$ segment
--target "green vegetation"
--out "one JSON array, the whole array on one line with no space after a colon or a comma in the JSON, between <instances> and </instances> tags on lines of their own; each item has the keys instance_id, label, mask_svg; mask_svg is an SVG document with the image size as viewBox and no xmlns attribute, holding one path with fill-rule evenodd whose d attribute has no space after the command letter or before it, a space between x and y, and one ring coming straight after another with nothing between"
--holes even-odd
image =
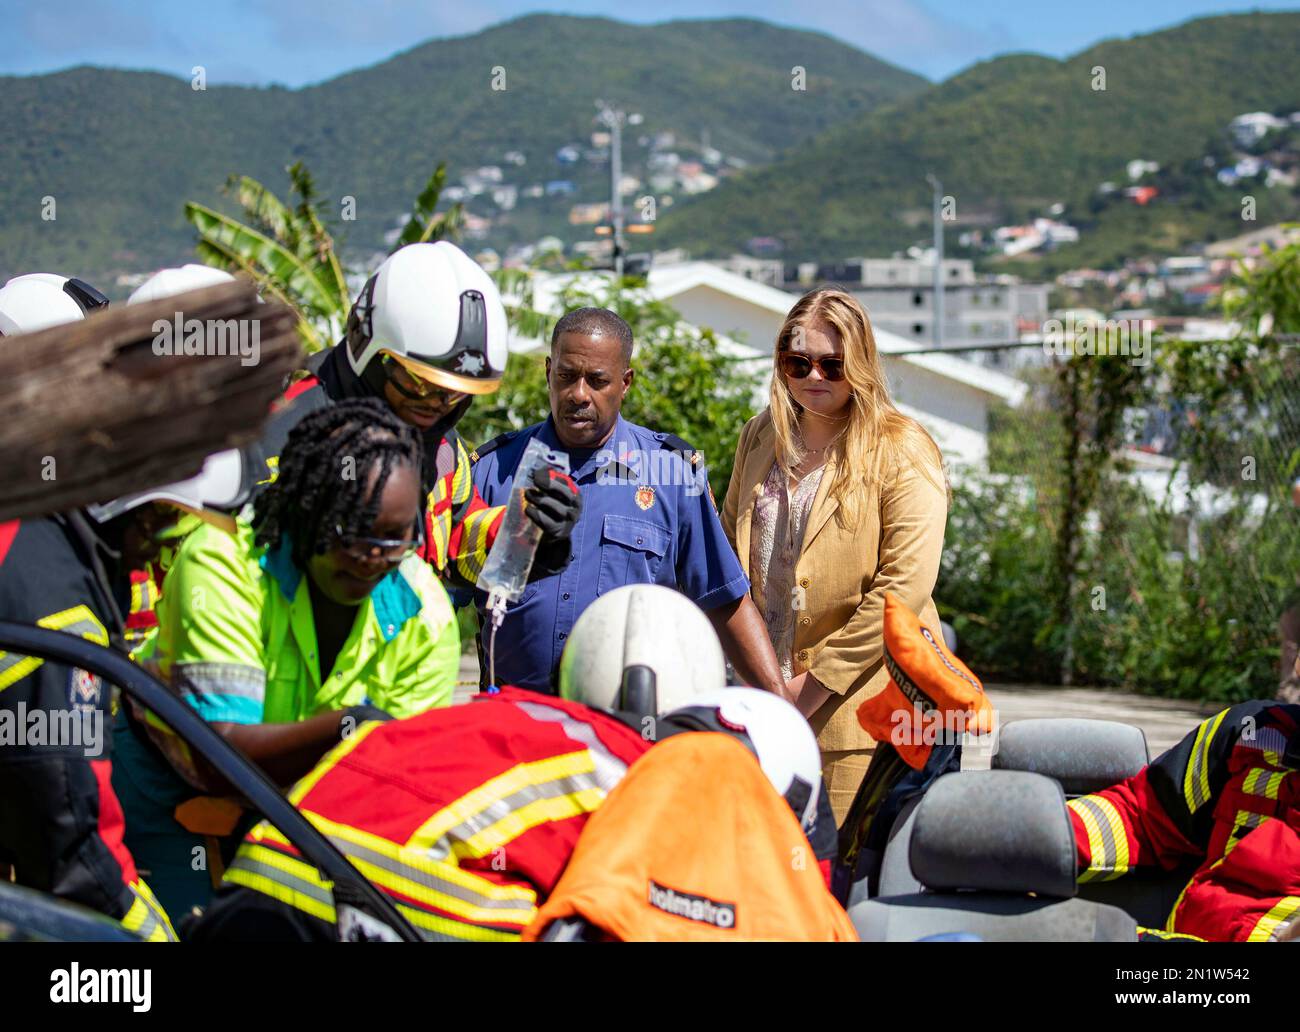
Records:
<instances>
[{"instance_id":1,"label":"green vegetation","mask_svg":"<svg viewBox=\"0 0 1300 1032\"><path fill-rule=\"evenodd\" d=\"M1300 106L1293 56L1300 50L1300 13L1276 13L1207 18L1149 35L1104 42L1065 60L1018 54L988 61L934 87L819 135L772 164L734 178L708 194L674 207L660 217L658 245L682 245L701 255L728 253L755 235L773 235L784 241L786 260L880 254L929 238L930 189L924 174L934 172L956 201L957 221L948 227L953 238L964 229L1022 220L1060 201L1070 222L1097 221L1098 237L1059 251L1053 261L1075 265L1176 249L1209 233L1241 232L1240 189L1140 208L1127 201L1102 218L1089 209L1101 181L1127 182L1124 163L1136 157L1175 167L1205 156L1189 150L1221 136L1231 118L1242 112ZM1258 226L1292 217L1300 207L1291 191L1258 189ZM1105 90L1092 89L1098 67L1105 69Z\"/></svg>"},{"instance_id":2,"label":"green vegetation","mask_svg":"<svg viewBox=\"0 0 1300 1032\"><path fill-rule=\"evenodd\" d=\"M628 141L629 164L640 154L636 136L668 129L698 146L703 131L722 152L758 163L820 131L927 85L924 80L826 36L741 19L630 25L604 19L534 14L464 37L427 42L378 65L302 89L217 86L192 90L190 61L173 76L82 67L51 75L0 78L0 118L6 127L5 158L0 184L0 277L40 269L68 270L113 288L109 274L175 264L190 246L182 204L187 199L229 213L218 190L232 170L269 183L286 164L303 162L316 173L320 209L339 214L345 197L355 198L355 220L336 224L340 250L361 262L386 247L383 234L400 226L433 166L444 160L454 176L484 164L503 164L505 151L521 150L528 162L511 175L526 184L564 178L607 184L607 167L558 165L554 152L568 143L588 145L597 97L640 112L645 120ZM551 227L564 227L570 199L519 203L522 219L533 202L546 206ZM808 68L807 92L791 90L791 66ZM57 220L42 221L42 197L56 198ZM504 89L492 88L496 68L504 69Z\"/></svg>"},{"instance_id":3,"label":"green vegetation","mask_svg":"<svg viewBox=\"0 0 1300 1032\"><path fill-rule=\"evenodd\" d=\"M207 264L253 278L263 296L290 304L299 314L298 331L309 354L330 346L341 337L351 305L351 294L338 248L320 212L313 176L300 161L287 169L296 203L290 207L259 181L247 176L233 176L227 184L243 211L243 221L192 201L184 204L185 216L198 232L197 253ZM436 212L447 169L440 163L414 203L413 211L394 244L394 249L410 243L435 241L455 234L463 212L458 204L443 212Z\"/></svg>"},{"instance_id":4,"label":"green vegetation","mask_svg":"<svg viewBox=\"0 0 1300 1032\"><path fill-rule=\"evenodd\" d=\"M936 600L961 637L963 655L976 671L992 679L1115 685L1158 694L1223 701L1273 696L1278 682L1277 620L1300 596L1300 514L1290 496L1300 468L1300 405L1293 387L1300 378L1300 246L1290 246L1230 285L1224 304L1246 329L1238 339L1220 342L1158 341L1149 367L1132 366L1125 357L1075 357L1046 372L1021 408L999 412L991 432L989 475L963 479L955 488ZM1116 446L1140 440L1146 428L1158 426L1170 489L1158 498L1139 486Z\"/></svg>"}]
</instances>

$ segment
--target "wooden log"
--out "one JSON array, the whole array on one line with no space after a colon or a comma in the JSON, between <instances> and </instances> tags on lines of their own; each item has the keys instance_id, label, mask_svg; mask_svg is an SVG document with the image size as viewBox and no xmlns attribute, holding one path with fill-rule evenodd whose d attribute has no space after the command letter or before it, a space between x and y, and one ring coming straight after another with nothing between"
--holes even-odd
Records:
<instances>
[{"instance_id":1,"label":"wooden log","mask_svg":"<svg viewBox=\"0 0 1300 1032\"><path fill-rule=\"evenodd\" d=\"M279 303L259 303L253 284L239 280L136 306L112 306L81 321L0 341L0 520L54 513L186 478L198 472L206 455L255 440L289 373L300 366L302 355L294 311Z\"/></svg>"}]
</instances>

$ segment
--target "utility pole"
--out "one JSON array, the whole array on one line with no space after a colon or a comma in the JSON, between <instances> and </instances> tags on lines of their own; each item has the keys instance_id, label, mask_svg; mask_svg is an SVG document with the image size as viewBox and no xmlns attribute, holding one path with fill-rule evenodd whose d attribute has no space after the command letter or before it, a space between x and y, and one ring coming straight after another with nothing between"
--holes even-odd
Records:
<instances>
[{"instance_id":1,"label":"utility pole","mask_svg":"<svg viewBox=\"0 0 1300 1032\"><path fill-rule=\"evenodd\" d=\"M598 99L596 103L598 110L597 121L606 126L611 134L610 164L611 170L611 184L610 219L613 237L613 265L617 284L622 281L625 253L621 182L622 176L621 134L623 124L637 125L643 120L640 114L629 114Z\"/></svg>"},{"instance_id":2,"label":"utility pole","mask_svg":"<svg viewBox=\"0 0 1300 1032\"><path fill-rule=\"evenodd\" d=\"M934 267L934 309L933 344L936 349L942 347L944 312L944 288L943 269L944 241L942 211L943 192L940 180L932 174L927 174L926 179L933 187L933 229L935 260Z\"/></svg>"}]
</instances>

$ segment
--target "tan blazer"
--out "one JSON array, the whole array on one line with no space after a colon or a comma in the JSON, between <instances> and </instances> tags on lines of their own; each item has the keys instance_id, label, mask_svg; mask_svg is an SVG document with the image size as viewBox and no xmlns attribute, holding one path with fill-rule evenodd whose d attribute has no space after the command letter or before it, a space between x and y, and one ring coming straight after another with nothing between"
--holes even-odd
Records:
<instances>
[{"instance_id":1,"label":"tan blazer","mask_svg":"<svg viewBox=\"0 0 1300 1032\"><path fill-rule=\"evenodd\" d=\"M859 526L851 527L828 493L836 471L833 458L828 463L813 503L795 573L796 584L804 590L803 609L796 622L793 663L794 674L808 670L834 694L811 719L823 752L869 749L874 741L857 723L856 712L861 702L884 689L889 678L883 667L882 623L885 591L896 594L937 633L941 625L931 595L938 573L947 513L946 491L913 469L886 469L881 488L869 498ZM749 576L751 529L754 503L775 459L774 430L767 409L748 422L741 435L722 515L724 529ZM942 471L931 471L938 484L944 484Z\"/></svg>"}]
</instances>

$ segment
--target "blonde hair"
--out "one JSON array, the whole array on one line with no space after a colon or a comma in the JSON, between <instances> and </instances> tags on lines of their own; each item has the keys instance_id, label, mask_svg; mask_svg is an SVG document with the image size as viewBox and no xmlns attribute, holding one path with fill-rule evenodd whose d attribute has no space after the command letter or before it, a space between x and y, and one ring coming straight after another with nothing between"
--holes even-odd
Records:
<instances>
[{"instance_id":1,"label":"blonde hair","mask_svg":"<svg viewBox=\"0 0 1300 1032\"><path fill-rule=\"evenodd\" d=\"M800 442L799 417L802 408L794 398L779 367L780 354L791 349L792 343L819 322L836 330L843 348L845 377L851 388L848 425L833 448L838 472L829 492L852 522L858 521L869 490L879 483L888 468L896 463L910 465L943 491L947 489L940 450L920 423L900 412L891 399L869 318L860 303L850 294L840 289L822 288L803 295L790 310L777 337L769 401L778 461L787 473L801 462L805 453Z\"/></svg>"}]
</instances>

